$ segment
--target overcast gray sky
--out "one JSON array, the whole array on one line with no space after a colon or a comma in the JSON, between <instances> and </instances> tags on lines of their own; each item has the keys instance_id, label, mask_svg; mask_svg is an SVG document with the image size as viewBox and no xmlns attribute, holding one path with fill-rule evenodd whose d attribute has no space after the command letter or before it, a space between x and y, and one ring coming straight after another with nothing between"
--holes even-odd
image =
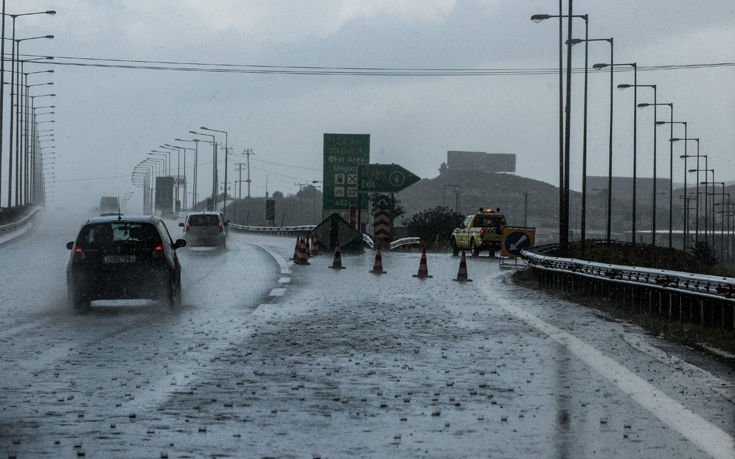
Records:
<instances>
[{"instance_id":1,"label":"overcast gray sky","mask_svg":"<svg viewBox=\"0 0 735 459\"><path fill-rule=\"evenodd\" d=\"M227 131L238 162L245 147L253 149L252 194L263 196L267 178L269 191L295 192L299 184L322 179L322 133L367 133L371 135L371 162L397 162L422 177L434 177L448 150L469 150L518 154L517 174L558 185L558 75L408 76L333 76L196 72L38 65L33 70L53 68L56 73L30 76L34 84L52 79L55 84L56 206L94 207L101 195L121 195L133 189L129 179L132 168L152 150L201 126ZM530 22L533 13L557 14L557 1L477 0L277 1L209 0L7 0L7 12L12 14L56 9L57 14L17 18L17 38L54 34L56 39L22 42L22 54L247 65L413 68L553 69L557 67L557 21ZM695 4L685 0L579 1L574 2L575 14L590 14L590 38L615 38L615 62L636 62L641 66L735 63L735 1L708 0ZM674 120L689 122L689 137L698 137L718 181L735 179L732 162L735 139L735 66L638 72L639 84L658 84L658 102L674 102ZM607 175L609 73L591 72L589 87L589 175ZM615 91L614 175L632 174L632 91ZM581 182L582 74L574 74L572 98L572 187L578 189ZM645 108L638 116L639 176L652 176L653 111ZM658 175L669 176L668 127L659 129ZM210 189L211 154L200 155L200 196ZM590 43L590 64L609 61L609 45ZM682 144L675 144L674 180L683 180ZM583 67L583 47L575 46L573 67ZM632 72L619 72L614 83L632 83ZM639 102L652 102L652 90L639 89ZM583 37L583 21L575 21L575 37ZM669 120L668 108L661 107L658 118ZM683 137L683 129L675 127L675 136ZM38 86L31 93L47 92ZM235 178L231 161L230 180Z\"/></svg>"}]
</instances>

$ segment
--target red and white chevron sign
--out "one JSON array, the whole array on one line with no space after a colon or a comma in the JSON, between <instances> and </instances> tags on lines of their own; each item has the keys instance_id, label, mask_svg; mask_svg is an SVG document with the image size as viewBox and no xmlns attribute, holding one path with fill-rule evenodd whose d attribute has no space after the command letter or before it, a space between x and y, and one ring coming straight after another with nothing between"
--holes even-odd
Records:
<instances>
[{"instance_id":1,"label":"red and white chevron sign","mask_svg":"<svg viewBox=\"0 0 735 459\"><path fill-rule=\"evenodd\" d=\"M391 231L391 224L389 216L389 211L385 210L376 210L374 216L374 235L375 239L382 239L386 240L390 239Z\"/></svg>"}]
</instances>

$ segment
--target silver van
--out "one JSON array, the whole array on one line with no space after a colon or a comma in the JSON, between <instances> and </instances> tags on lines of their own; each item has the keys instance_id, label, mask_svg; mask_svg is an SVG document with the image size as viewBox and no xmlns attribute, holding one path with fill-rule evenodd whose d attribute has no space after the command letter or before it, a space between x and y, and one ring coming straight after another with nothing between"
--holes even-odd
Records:
<instances>
[{"instance_id":1,"label":"silver van","mask_svg":"<svg viewBox=\"0 0 735 459\"><path fill-rule=\"evenodd\" d=\"M227 222L222 219L221 213L217 212L201 212L188 214L184 223L178 225L184 228L184 237L189 247L218 247L222 249L226 249L226 228Z\"/></svg>"}]
</instances>

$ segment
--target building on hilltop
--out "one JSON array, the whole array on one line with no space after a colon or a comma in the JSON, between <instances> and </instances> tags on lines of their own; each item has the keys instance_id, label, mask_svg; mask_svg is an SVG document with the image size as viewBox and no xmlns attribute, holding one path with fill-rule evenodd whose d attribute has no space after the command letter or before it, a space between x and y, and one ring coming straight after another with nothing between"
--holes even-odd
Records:
<instances>
[{"instance_id":1,"label":"building on hilltop","mask_svg":"<svg viewBox=\"0 0 735 459\"><path fill-rule=\"evenodd\" d=\"M516 154L475 152L465 151L448 151L447 156L447 168L451 171L467 171L482 172L505 173L515 173L516 169Z\"/></svg>"}]
</instances>

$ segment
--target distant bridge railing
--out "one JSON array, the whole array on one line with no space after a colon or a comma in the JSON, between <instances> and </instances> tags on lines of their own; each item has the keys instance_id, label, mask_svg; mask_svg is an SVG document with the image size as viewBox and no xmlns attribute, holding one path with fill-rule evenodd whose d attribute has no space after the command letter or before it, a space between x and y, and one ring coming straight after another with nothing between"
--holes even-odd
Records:
<instances>
[{"instance_id":1,"label":"distant bridge railing","mask_svg":"<svg viewBox=\"0 0 735 459\"><path fill-rule=\"evenodd\" d=\"M273 227L253 226L241 225L230 223L228 226L229 228L239 232L257 233L286 236L300 236L304 237L309 236L317 225L307 225L289 226ZM390 249L393 250L400 247L410 245L421 245L419 237L408 237L395 240L390 243ZM374 248L374 242L370 236L363 233L363 242L371 248Z\"/></svg>"},{"instance_id":2,"label":"distant bridge railing","mask_svg":"<svg viewBox=\"0 0 735 459\"><path fill-rule=\"evenodd\" d=\"M735 329L735 278L593 262L578 259L555 257L547 254L559 247L556 243L522 251L523 257L527 259L529 267L537 273L537 277L545 287L571 291L578 291L594 296L612 297L617 306L626 307L635 312L642 312L718 328Z\"/></svg>"},{"instance_id":3,"label":"distant bridge railing","mask_svg":"<svg viewBox=\"0 0 735 459\"><path fill-rule=\"evenodd\" d=\"M0 225L0 243L7 242L19 236L23 234L19 231L28 225L32 224L34 217L40 212L41 208L39 207L35 207L31 209L23 216L14 222ZM14 232L18 232L17 236L13 236Z\"/></svg>"},{"instance_id":4,"label":"distant bridge railing","mask_svg":"<svg viewBox=\"0 0 735 459\"><path fill-rule=\"evenodd\" d=\"M228 228L241 232L256 233L285 236L308 236L314 229L317 225L308 225L286 226L270 227L241 225L229 223Z\"/></svg>"}]
</instances>

